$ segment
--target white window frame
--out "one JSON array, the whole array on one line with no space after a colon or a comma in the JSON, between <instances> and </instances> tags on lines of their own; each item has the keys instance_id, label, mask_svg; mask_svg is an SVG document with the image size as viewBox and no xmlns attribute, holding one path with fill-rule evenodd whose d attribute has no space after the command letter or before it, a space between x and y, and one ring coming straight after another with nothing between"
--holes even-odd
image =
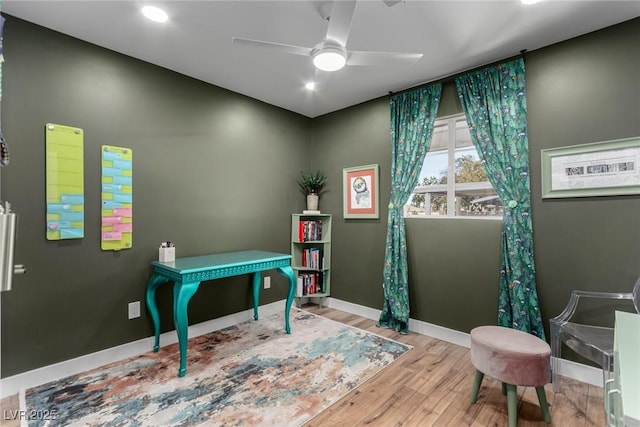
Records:
<instances>
[{"instance_id":1,"label":"white window frame","mask_svg":"<svg viewBox=\"0 0 640 427\"><path fill-rule=\"evenodd\" d=\"M447 172L447 184L437 184L425 186L421 185L415 187L411 194L425 194L425 215L411 215L405 212L405 218L448 218L494 220L503 220L502 216L495 215L491 216L486 216L476 215L466 216L456 215L456 211L458 203L456 196L456 191L473 190L483 190L490 189L495 190L489 181L470 183L455 183L456 128L456 123L460 121L466 121L465 113L461 113L436 119L433 129L444 124L448 124L448 130L447 153L448 157ZM445 216L431 214L431 210L428 201L430 193L444 193L445 191L447 195L447 212ZM455 201L451 204L449 201Z\"/></svg>"}]
</instances>

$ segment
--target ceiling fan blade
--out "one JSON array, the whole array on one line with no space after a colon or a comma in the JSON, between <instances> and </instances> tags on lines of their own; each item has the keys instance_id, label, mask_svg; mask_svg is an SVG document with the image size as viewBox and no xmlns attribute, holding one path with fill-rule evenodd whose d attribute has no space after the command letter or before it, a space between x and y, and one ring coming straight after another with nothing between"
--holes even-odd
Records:
<instances>
[{"instance_id":1,"label":"ceiling fan blade","mask_svg":"<svg viewBox=\"0 0 640 427\"><path fill-rule=\"evenodd\" d=\"M329 19L329 24L327 32L326 39L334 41L345 47L347 42L356 4L356 0L334 0Z\"/></svg>"},{"instance_id":2,"label":"ceiling fan blade","mask_svg":"<svg viewBox=\"0 0 640 427\"><path fill-rule=\"evenodd\" d=\"M251 46L261 48L265 48L278 51L284 53L294 54L304 56L310 56L313 49L299 46L282 44L278 43L234 37L231 41L235 44L247 46Z\"/></svg>"},{"instance_id":3,"label":"ceiling fan blade","mask_svg":"<svg viewBox=\"0 0 640 427\"><path fill-rule=\"evenodd\" d=\"M347 65L411 65L417 63L423 56L423 54L413 53L378 52L362 51L348 51Z\"/></svg>"},{"instance_id":4,"label":"ceiling fan blade","mask_svg":"<svg viewBox=\"0 0 640 427\"><path fill-rule=\"evenodd\" d=\"M395 5L404 1L405 0L383 0L384 3L389 7L391 7Z\"/></svg>"}]
</instances>

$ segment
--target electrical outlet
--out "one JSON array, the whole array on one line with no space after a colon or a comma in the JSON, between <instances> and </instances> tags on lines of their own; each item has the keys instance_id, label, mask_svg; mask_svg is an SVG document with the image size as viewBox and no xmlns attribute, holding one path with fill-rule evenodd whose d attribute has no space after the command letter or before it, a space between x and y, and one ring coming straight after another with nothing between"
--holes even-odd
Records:
<instances>
[{"instance_id":1,"label":"electrical outlet","mask_svg":"<svg viewBox=\"0 0 640 427\"><path fill-rule=\"evenodd\" d=\"M134 302L130 302L128 305L128 319L140 318L140 301L136 301Z\"/></svg>"},{"instance_id":2,"label":"electrical outlet","mask_svg":"<svg viewBox=\"0 0 640 427\"><path fill-rule=\"evenodd\" d=\"M265 276L264 279L264 289L269 289L271 285L270 276Z\"/></svg>"}]
</instances>

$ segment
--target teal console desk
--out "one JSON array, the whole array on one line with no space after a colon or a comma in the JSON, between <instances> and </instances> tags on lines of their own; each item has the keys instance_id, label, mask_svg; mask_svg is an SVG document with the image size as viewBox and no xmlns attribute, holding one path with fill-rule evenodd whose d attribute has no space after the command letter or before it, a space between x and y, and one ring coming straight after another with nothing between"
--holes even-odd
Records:
<instances>
[{"instance_id":1,"label":"teal console desk","mask_svg":"<svg viewBox=\"0 0 640 427\"><path fill-rule=\"evenodd\" d=\"M239 252L223 253L193 257L179 258L171 262L152 261L153 272L146 286L146 303L154 325L155 335L154 352L159 351L160 323L160 317L157 307L155 295L158 288L170 281L174 281L173 298L174 324L177 332L180 354L179 376L183 377L186 372L186 361L188 338L188 320L187 309L189 301L198 289L200 282L245 274L252 274L254 319L258 321L258 307L261 284L261 271L275 269L289 280L289 289L285 306L285 332L290 333L289 315L296 288L296 281L291 265L291 255L257 250Z\"/></svg>"}]
</instances>

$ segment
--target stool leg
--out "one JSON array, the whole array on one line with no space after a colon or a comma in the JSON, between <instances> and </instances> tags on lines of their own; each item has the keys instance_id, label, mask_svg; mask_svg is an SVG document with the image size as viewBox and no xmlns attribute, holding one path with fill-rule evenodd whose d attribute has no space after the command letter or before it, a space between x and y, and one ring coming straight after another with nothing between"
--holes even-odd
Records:
<instances>
[{"instance_id":1,"label":"stool leg","mask_svg":"<svg viewBox=\"0 0 640 427\"><path fill-rule=\"evenodd\" d=\"M506 389L507 384L503 382L502 383L502 393L505 397L507 394L507 387Z\"/></svg>"},{"instance_id":2,"label":"stool leg","mask_svg":"<svg viewBox=\"0 0 640 427\"><path fill-rule=\"evenodd\" d=\"M508 414L508 427L516 427L517 423L517 389L516 385L508 384L506 386L507 392Z\"/></svg>"},{"instance_id":3,"label":"stool leg","mask_svg":"<svg viewBox=\"0 0 640 427\"><path fill-rule=\"evenodd\" d=\"M484 375L482 372L476 369L470 400L471 404L476 403L479 391Z\"/></svg>"},{"instance_id":4,"label":"stool leg","mask_svg":"<svg viewBox=\"0 0 640 427\"><path fill-rule=\"evenodd\" d=\"M536 391L544 419L546 423L551 423L551 418L546 397L546 396L543 385L538 387L536 387Z\"/></svg>"}]
</instances>

